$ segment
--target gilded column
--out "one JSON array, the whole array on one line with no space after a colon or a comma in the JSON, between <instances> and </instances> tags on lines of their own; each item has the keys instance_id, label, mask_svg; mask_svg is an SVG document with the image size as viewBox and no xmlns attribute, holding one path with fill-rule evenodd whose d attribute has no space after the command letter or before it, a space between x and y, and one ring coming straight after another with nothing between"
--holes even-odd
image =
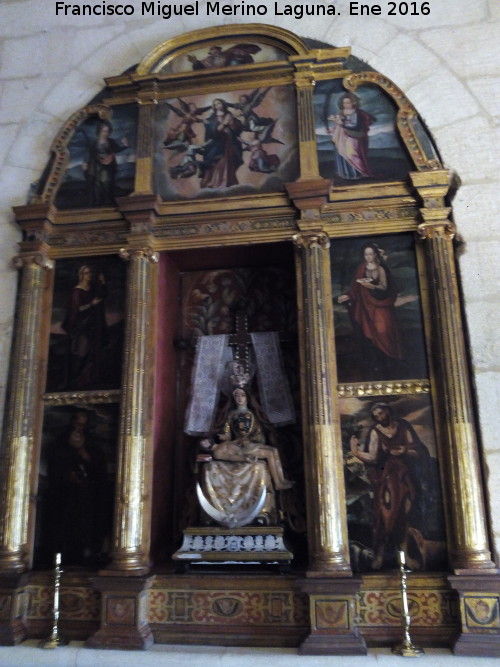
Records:
<instances>
[{"instance_id":1,"label":"gilded column","mask_svg":"<svg viewBox=\"0 0 500 667\"><path fill-rule=\"evenodd\" d=\"M424 202L424 208L420 210L424 221L419 227L419 235L424 239L432 313L432 343L434 347L432 356L436 369L438 395L442 397L440 408L442 418L441 431L443 440L441 450L443 468L446 472L449 524L448 540L450 564L456 573L494 571L489 545L473 408L473 401L466 349L453 245L455 226L448 218L451 209L444 206L444 199L449 187L449 173L444 170L432 172L420 172L411 174L413 183Z\"/></svg>"},{"instance_id":2,"label":"gilded column","mask_svg":"<svg viewBox=\"0 0 500 667\"><path fill-rule=\"evenodd\" d=\"M309 576L345 575L350 572L348 553L347 525L343 466L335 382L336 370L333 330L333 309L330 280L329 238L325 232L307 232L295 235L294 242L298 249L298 286L301 314L301 339L303 377L305 452L310 559Z\"/></svg>"},{"instance_id":3,"label":"gilded column","mask_svg":"<svg viewBox=\"0 0 500 667\"><path fill-rule=\"evenodd\" d=\"M124 249L119 254L130 262L127 298L127 318L126 322L119 443L119 449L112 562L106 571L139 575L146 573L149 567L150 519L151 505L151 440L152 370L151 366L152 348L151 334L154 329L151 325L154 314L153 296L154 292L154 266L158 261L158 256L150 246Z\"/></svg>"},{"instance_id":4,"label":"gilded column","mask_svg":"<svg viewBox=\"0 0 500 667\"><path fill-rule=\"evenodd\" d=\"M21 280L11 362L10 389L6 412L5 433L1 456L0 517L0 570L4 573L22 572L30 567L30 506L36 420L36 416L39 409L40 377L40 351L42 323L42 312L46 271L54 268L44 251L22 253L14 259L15 266L21 270Z\"/></svg>"}]
</instances>

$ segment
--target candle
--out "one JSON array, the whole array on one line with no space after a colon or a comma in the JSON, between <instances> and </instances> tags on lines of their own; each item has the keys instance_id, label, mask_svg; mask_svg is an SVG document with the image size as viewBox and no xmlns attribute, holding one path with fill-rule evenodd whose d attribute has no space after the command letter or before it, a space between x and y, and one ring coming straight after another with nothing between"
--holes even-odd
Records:
<instances>
[{"instance_id":1,"label":"candle","mask_svg":"<svg viewBox=\"0 0 500 667\"><path fill-rule=\"evenodd\" d=\"M61 564L61 553L59 552L55 554L55 565L58 566Z\"/></svg>"},{"instance_id":2,"label":"candle","mask_svg":"<svg viewBox=\"0 0 500 667\"><path fill-rule=\"evenodd\" d=\"M405 564L405 553L403 550L399 550L398 553L399 564L400 566L404 566Z\"/></svg>"}]
</instances>

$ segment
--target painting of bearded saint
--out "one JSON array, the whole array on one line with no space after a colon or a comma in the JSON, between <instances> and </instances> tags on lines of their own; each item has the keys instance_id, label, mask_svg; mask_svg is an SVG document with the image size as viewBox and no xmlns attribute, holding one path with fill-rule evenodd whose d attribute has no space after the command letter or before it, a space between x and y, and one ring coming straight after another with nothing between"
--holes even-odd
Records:
<instances>
[{"instance_id":1,"label":"painting of bearded saint","mask_svg":"<svg viewBox=\"0 0 500 667\"><path fill-rule=\"evenodd\" d=\"M298 172L294 92L290 86L279 86L227 93L216 97L207 95L166 101L159 106L157 124L157 149L155 157L155 180L157 188L164 199L212 197L220 193L245 194L283 190L284 183L296 179Z\"/></svg>"},{"instance_id":2,"label":"painting of bearded saint","mask_svg":"<svg viewBox=\"0 0 500 667\"><path fill-rule=\"evenodd\" d=\"M362 399L356 398L341 398L341 418L346 484L346 494L351 561L354 571L377 570L396 567L398 550L405 551L409 568L416 570L432 570L444 567L446 554L443 511L431 409L429 396L405 396Z\"/></svg>"}]
</instances>

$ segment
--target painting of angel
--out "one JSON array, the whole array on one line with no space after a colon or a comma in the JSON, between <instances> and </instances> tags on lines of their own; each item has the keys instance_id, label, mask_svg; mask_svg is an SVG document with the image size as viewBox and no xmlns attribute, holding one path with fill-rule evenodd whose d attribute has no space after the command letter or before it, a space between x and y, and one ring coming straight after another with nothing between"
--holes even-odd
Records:
<instances>
[{"instance_id":1,"label":"painting of angel","mask_svg":"<svg viewBox=\"0 0 500 667\"><path fill-rule=\"evenodd\" d=\"M218 68L223 68L269 62L287 59L287 54L283 51L268 44L245 41L235 42L234 38L229 40L219 40L204 47L192 50L177 56L165 62L159 62L156 69L160 74L184 72L201 71Z\"/></svg>"}]
</instances>

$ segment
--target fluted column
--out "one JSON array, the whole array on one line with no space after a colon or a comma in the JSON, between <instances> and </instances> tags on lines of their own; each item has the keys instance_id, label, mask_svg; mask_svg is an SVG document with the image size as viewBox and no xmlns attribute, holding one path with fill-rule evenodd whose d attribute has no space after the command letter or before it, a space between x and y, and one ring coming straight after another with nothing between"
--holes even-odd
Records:
<instances>
[{"instance_id":1,"label":"fluted column","mask_svg":"<svg viewBox=\"0 0 500 667\"><path fill-rule=\"evenodd\" d=\"M119 255L130 261L127 296L125 343L119 440L119 447L112 560L107 570L136 575L146 574L149 566L150 523L151 501L151 464L152 436L151 432L152 378L151 358L153 346L151 336L154 329L151 325L154 314L153 294L154 276L154 264L158 262L158 256L150 246L122 250Z\"/></svg>"},{"instance_id":2,"label":"fluted column","mask_svg":"<svg viewBox=\"0 0 500 667\"><path fill-rule=\"evenodd\" d=\"M14 265L21 270L21 280L11 362L10 388L6 412L5 433L0 462L1 479L0 496L0 570L4 573L22 572L29 568L30 558L30 504L34 440L37 412L39 408L41 323L46 271L54 268L44 251L22 253L14 259Z\"/></svg>"},{"instance_id":3,"label":"fluted column","mask_svg":"<svg viewBox=\"0 0 500 667\"><path fill-rule=\"evenodd\" d=\"M423 219L418 231L424 242L431 304L433 357L442 421L440 428L442 438L441 453L447 486L449 529L448 537L450 565L457 572L467 571L481 573L494 568L490 553L484 499L482 489L472 394L456 270L453 242L455 227L448 217L451 210L443 205L449 185L449 173L443 170L438 172L423 172L411 174L413 183L425 203L421 211Z\"/></svg>"},{"instance_id":4,"label":"fluted column","mask_svg":"<svg viewBox=\"0 0 500 667\"><path fill-rule=\"evenodd\" d=\"M320 231L297 234L293 240L298 249L298 285L301 328L302 372L302 384L304 416L304 441L307 493L308 532L310 555L309 576L344 575L349 572L348 545L343 464L335 383L336 373L333 327L333 309L330 279L329 239L326 233Z\"/></svg>"}]
</instances>

